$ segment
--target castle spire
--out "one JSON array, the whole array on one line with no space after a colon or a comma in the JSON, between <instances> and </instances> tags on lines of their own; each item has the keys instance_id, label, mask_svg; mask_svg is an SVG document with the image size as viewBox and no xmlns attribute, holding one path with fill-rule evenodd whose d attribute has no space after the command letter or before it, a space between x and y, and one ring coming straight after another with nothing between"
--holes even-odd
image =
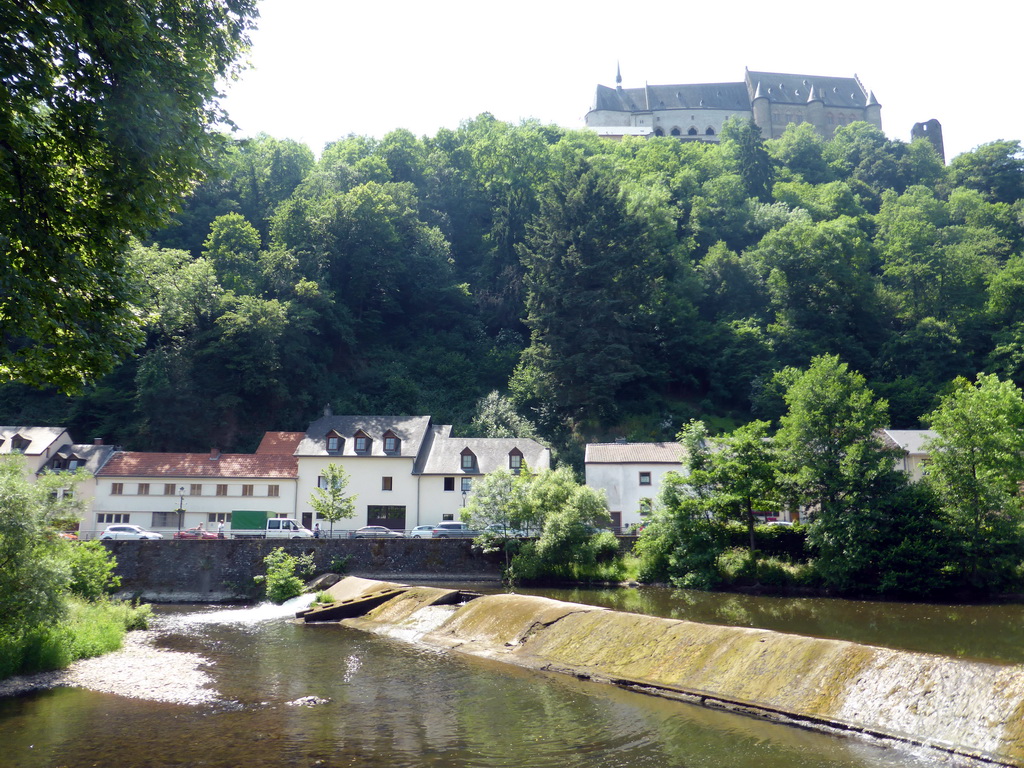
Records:
<instances>
[{"instance_id":1,"label":"castle spire","mask_svg":"<svg viewBox=\"0 0 1024 768\"><path fill-rule=\"evenodd\" d=\"M617 60L617 64L616 85L617 89L621 90L622 77L621 76L621 67L619 62Z\"/></svg>"}]
</instances>

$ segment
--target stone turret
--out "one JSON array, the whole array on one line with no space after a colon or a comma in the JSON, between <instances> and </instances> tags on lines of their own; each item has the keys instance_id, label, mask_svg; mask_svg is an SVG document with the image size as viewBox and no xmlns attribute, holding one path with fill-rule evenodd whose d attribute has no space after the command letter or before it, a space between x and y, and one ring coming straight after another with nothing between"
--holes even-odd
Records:
<instances>
[{"instance_id":1,"label":"stone turret","mask_svg":"<svg viewBox=\"0 0 1024 768\"><path fill-rule=\"evenodd\" d=\"M882 128L881 117L881 106L877 100L873 92L871 90L865 109L865 120L880 129Z\"/></svg>"},{"instance_id":2,"label":"stone turret","mask_svg":"<svg viewBox=\"0 0 1024 768\"><path fill-rule=\"evenodd\" d=\"M825 135L825 119L824 102L819 89L815 85L811 84L808 96L806 110L806 120L811 123L819 134Z\"/></svg>"},{"instance_id":3,"label":"stone turret","mask_svg":"<svg viewBox=\"0 0 1024 768\"><path fill-rule=\"evenodd\" d=\"M772 129L770 100L764 92L760 81L758 81L755 90L751 105L753 119L756 125L760 128L763 138L773 138Z\"/></svg>"}]
</instances>

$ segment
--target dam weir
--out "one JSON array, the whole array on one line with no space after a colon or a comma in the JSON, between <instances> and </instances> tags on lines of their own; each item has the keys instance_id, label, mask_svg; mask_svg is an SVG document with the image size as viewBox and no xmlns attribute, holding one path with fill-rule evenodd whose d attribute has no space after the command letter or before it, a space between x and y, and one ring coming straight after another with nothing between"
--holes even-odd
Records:
<instances>
[{"instance_id":1,"label":"dam weir","mask_svg":"<svg viewBox=\"0 0 1024 768\"><path fill-rule=\"evenodd\" d=\"M998 765L1024 766L1024 665L1004 666L757 629L713 625L627 613L540 597L506 594L478 596L451 589L420 587L349 577L327 590L334 600L347 607L343 615L354 616L353 605L365 603L365 614L340 620L346 626L544 671L563 673L632 690L823 731L855 733L925 747ZM307 621L330 620L330 611L301 612Z\"/></svg>"}]
</instances>

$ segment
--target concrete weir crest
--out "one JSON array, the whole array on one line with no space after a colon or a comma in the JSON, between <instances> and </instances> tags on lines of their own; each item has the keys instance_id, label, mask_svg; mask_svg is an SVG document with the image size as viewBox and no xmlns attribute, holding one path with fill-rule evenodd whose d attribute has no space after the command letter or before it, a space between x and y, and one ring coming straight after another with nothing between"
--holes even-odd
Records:
<instances>
[{"instance_id":1,"label":"concrete weir crest","mask_svg":"<svg viewBox=\"0 0 1024 768\"><path fill-rule=\"evenodd\" d=\"M756 629L710 625L641 615L523 595L503 594L475 597L455 590L408 586L361 617L342 620L346 625L383 634L415 626L416 632L402 636L429 644L532 668L560 672L663 696L825 730L853 731L935 749L999 765L1024 766L1024 666L1003 666ZM392 583L348 577L328 590L338 602L403 587ZM438 613L439 604L451 607Z\"/></svg>"}]
</instances>

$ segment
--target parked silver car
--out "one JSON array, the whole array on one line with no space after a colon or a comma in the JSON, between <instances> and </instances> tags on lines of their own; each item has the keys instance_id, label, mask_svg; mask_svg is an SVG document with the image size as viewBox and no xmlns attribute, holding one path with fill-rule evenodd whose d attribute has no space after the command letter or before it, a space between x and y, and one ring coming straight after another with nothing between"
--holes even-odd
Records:
<instances>
[{"instance_id":1,"label":"parked silver car","mask_svg":"<svg viewBox=\"0 0 1024 768\"><path fill-rule=\"evenodd\" d=\"M459 522L443 522L438 524L433 528L432 535L433 538L474 538L484 533L479 530L469 528L467 524Z\"/></svg>"},{"instance_id":2,"label":"parked silver car","mask_svg":"<svg viewBox=\"0 0 1024 768\"><path fill-rule=\"evenodd\" d=\"M355 538L379 538L404 537L404 534L400 531L395 530L382 526L365 526L355 530L352 535Z\"/></svg>"},{"instance_id":3,"label":"parked silver car","mask_svg":"<svg viewBox=\"0 0 1024 768\"><path fill-rule=\"evenodd\" d=\"M144 529L138 525L118 524L108 526L106 530L100 535L100 539L105 540L157 540L163 538L162 534Z\"/></svg>"},{"instance_id":4,"label":"parked silver car","mask_svg":"<svg viewBox=\"0 0 1024 768\"><path fill-rule=\"evenodd\" d=\"M432 538L435 525L420 525L410 530L407 534L408 537L417 538Z\"/></svg>"}]
</instances>

